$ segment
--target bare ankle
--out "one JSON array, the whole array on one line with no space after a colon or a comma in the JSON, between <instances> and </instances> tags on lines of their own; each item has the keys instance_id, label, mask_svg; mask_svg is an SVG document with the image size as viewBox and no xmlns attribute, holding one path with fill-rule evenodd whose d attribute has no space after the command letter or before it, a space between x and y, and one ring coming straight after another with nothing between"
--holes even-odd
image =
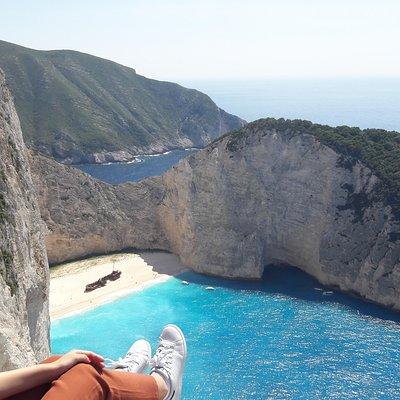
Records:
<instances>
[{"instance_id":1,"label":"bare ankle","mask_svg":"<svg viewBox=\"0 0 400 400\"><path fill-rule=\"evenodd\" d=\"M155 380L157 385L158 391L158 400L164 400L168 393L168 388L164 379L157 373L152 373L151 375Z\"/></svg>"}]
</instances>

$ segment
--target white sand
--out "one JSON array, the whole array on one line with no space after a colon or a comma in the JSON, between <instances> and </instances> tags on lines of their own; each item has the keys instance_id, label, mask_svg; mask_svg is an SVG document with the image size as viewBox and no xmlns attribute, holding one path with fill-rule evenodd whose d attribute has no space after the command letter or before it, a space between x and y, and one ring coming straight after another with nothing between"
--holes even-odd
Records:
<instances>
[{"instance_id":1,"label":"white sand","mask_svg":"<svg viewBox=\"0 0 400 400\"><path fill-rule=\"evenodd\" d=\"M175 255L163 252L144 252L139 254L129 253L118 254L96 257L80 261L63 264L50 269L50 314L52 320L93 308L103 303L108 302L137 290L141 290L150 285L164 281L186 269ZM121 277L115 281L108 281L106 286L84 294L85 286L112 272L113 269L121 271Z\"/></svg>"}]
</instances>

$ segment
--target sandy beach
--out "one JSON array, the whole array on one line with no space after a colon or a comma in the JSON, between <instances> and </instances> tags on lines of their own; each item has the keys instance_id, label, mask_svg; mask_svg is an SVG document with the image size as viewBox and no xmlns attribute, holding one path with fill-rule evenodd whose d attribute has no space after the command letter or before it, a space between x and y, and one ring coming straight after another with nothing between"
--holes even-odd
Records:
<instances>
[{"instance_id":1,"label":"sandy beach","mask_svg":"<svg viewBox=\"0 0 400 400\"><path fill-rule=\"evenodd\" d=\"M50 269L50 319L56 319L84 311L128 294L132 292L166 280L175 275L187 270L175 255L159 251L155 252L125 253L102 256L63 264ZM93 282L109 274L114 270L121 270L121 277L115 281L110 281L104 286L88 293L84 293L86 285Z\"/></svg>"}]
</instances>

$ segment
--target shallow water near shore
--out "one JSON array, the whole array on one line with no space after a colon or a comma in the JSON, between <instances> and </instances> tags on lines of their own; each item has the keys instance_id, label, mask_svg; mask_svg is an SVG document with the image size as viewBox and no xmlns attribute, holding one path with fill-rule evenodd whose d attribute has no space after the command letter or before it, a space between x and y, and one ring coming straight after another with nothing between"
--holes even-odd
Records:
<instances>
[{"instance_id":1,"label":"shallow water near shore","mask_svg":"<svg viewBox=\"0 0 400 400\"><path fill-rule=\"evenodd\" d=\"M159 333L165 324L174 323L181 326L187 337L189 353L185 374L183 400L262 399L395 399L400 397L400 315L351 297L324 289L313 279L294 268L267 267L263 282L239 282L207 277L188 272L160 284L78 315L52 322L52 352L61 353L73 348L87 348L98 352L107 357L116 358L124 354L135 339L147 338L155 349ZM190 285L182 285L181 280L188 280ZM215 290L206 290L206 286L213 286Z\"/></svg>"}]
</instances>

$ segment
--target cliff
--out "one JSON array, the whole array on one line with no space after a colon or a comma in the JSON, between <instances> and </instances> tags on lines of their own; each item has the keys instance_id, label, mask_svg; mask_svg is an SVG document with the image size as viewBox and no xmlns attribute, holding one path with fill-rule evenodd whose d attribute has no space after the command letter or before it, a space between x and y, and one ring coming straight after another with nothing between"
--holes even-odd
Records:
<instances>
[{"instance_id":1,"label":"cliff","mask_svg":"<svg viewBox=\"0 0 400 400\"><path fill-rule=\"evenodd\" d=\"M52 51L39 51L0 41L0 67L4 70L14 97L26 145L65 163L94 163L131 160L135 154L159 153L170 149L192 147L203 147L225 132L241 127L244 121L223 111L206 95L197 91L184 88L176 84L149 79L139 75L132 69L110 61L79 52L66 50Z\"/></svg>"},{"instance_id":2,"label":"cliff","mask_svg":"<svg viewBox=\"0 0 400 400\"><path fill-rule=\"evenodd\" d=\"M44 245L39 209L26 155L19 122L10 93L5 85L4 75L0 69L0 371L23 366L45 358L49 352L48 278L48 265Z\"/></svg>"},{"instance_id":3,"label":"cliff","mask_svg":"<svg viewBox=\"0 0 400 400\"><path fill-rule=\"evenodd\" d=\"M162 202L164 191L159 178L148 179L138 183L129 183L113 186L97 180L75 168L60 164L48 157L32 152L31 159L34 182L37 190L41 212L47 228L45 241L50 265L93 254L101 254L132 247L144 249L168 249L169 245L159 223L158 212L158 206Z\"/></svg>"},{"instance_id":4,"label":"cliff","mask_svg":"<svg viewBox=\"0 0 400 400\"><path fill-rule=\"evenodd\" d=\"M58 262L75 257L132 247L165 249L178 254L183 262L195 271L231 278L260 279L266 264L291 264L314 276L321 282L395 309L400 310L400 233L396 179L389 179L398 175L399 133L393 132L360 131L354 128L330 128L302 121L260 120L216 141L200 152L182 161L162 176L141 182L114 186L101 183L70 167L62 166L49 159L37 156L32 159L36 184L40 193L42 214L49 229L46 240L50 262ZM374 165L376 153L387 158Z\"/></svg>"}]
</instances>

